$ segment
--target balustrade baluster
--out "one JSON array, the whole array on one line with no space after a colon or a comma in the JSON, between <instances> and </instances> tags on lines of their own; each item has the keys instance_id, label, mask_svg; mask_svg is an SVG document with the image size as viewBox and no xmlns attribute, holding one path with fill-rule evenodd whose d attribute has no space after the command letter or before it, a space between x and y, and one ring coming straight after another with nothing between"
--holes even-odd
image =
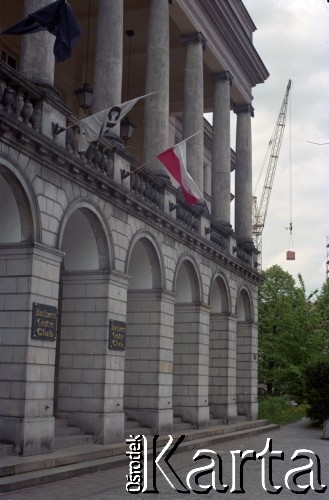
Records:
<instances>
[{"instance_id":1,"label":"balustrade baluster","mask_svg":"<svg viewBox=\"0 0 329 500\"><path fill-rule=\"evenodd\" d=\"M21 114L24 107L24 95L20 88L16 93L15 104L15 111L16 115L19 120L22 120Z\"/></svg>"},{"instance_id":2,"label":"balustrade baluster","mask_svg":"<svg viewBox=\"0 0 329 500\"><path fill-rule=\"evenodd\" d=\"M15 90L10 87L10 83L8 83L4 91L3 101L4 101L6 111L10 114L14 113L15 101Z\"/></svg>"},{"instance_id":3,"label":"balustrade baluster","mask_svg":"<svg viewBox=\"0 0 329 500\"><path fill-rule=\"evenodd\" d=\"M23 120L26 125L30 125L29 121L33 114L34 109L32 104L29 99L29 95L27 95L22 112Z\"/></svg>"}]
</instances>

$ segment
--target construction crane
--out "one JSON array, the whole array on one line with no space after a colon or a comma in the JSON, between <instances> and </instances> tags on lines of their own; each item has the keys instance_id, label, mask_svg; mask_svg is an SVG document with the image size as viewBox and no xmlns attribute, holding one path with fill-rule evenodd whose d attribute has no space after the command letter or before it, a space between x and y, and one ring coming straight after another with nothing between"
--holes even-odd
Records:
<instances>
[{"instance_id":1,"label":"construction crane","mask_svg":"<svg viewBox=\"0 0 329 500\"><path fill-rule=\"evenodd\" d=\"M280 151L287 115L289 93L291 86L291 80L289 80L274 130L268 146L266 157L269 155L269 160L265 180L259 205L256 196L253 197L253 234L255 247L259 252L257 260L257 265L261 270L262 264L262 234L264 227L268 209L275 173Z\"/></svg>"}]
</instances>

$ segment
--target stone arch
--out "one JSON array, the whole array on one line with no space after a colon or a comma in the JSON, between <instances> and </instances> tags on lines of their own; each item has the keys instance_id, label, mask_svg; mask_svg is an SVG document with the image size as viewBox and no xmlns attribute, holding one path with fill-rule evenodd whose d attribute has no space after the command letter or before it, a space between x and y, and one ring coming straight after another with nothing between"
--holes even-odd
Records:
<instances>
[{"instance_id":1,"label":"stone arch","mask_svg":"<svg viewBox=\"0 0 329 500\"><path fill-rule=\"evenodd\" d=\"M138 232L133 238L129 246L126 263L126 273L129 277L129 282L127 296L127 319L124 376L124 411L127 418L136 420L156 430L164 423L163 418L168 420L166 407L162 401L166 396L162 393L163 381L167 376L168 368L163 360L169 356L162 351L167 351L168 347L161 344L161 336L165 327L168 323L166 306L165 277L163 258L158 243L152 234L144 230Z\"/></svg>"},{"instance_id":2,"label":"stone arch","mask_svg":"<svg viewBox=\"0 0 329 500\"><path fill-rule=\"evenodd\" d=\"M55 370L55 392L54 405L55 415L68 418L71 423L97 435L103 436L100 423L102 411L101 404L104 390L105 370L100 368L105 366L105 358L107 351L109 316L109 298L112 291L110 285L110 275L113 259L113 247L109 228L105 219L98 207L88 200L80 199L70 205L65 212L60 223L57 244L65 253L60 276L59 297L59 321Z\"/></svg>"},{"instance_id":3,"label":"stone arch","mask_svg":"<svg viewBox=\"0 0 329 500\"><path fill-rule=\"evenodd\" d=\"M209 294L209 304L211 308L211 313L223 313L228 314L231 310L231 302L228 283L225 276L219 273L216 273L211 282Z\"/></svg>"},{"instance_id":4,"label":"stone arch","mask_svg":"<svg viewBox=\"0 0 329 500\"><path fill-rule=\"evenodd\" d=\"M203 299L200 270L192 257L185 253L178 262L174 278L174 289L176 297L174 316L173 369L173 377L172 400L174 417L190 423L194 426L202 426L207 424L209 418L208 395L208 359L209 337L208 333L209 323L209 317L208 306L202 305Z\"/></svg>"},{"instance_id":5,"label":"stone arch","mask_svg":"<svg viewBox=\"0 0 329 500\"><path fill-rule=\"evenodd\" d=\"M0 190L1 194L0 201L1 225L0 234L0 243L10 243L31 242L40 241L41 230L40 213L38 206L37 199L30 181L22 171L19 165L1 156L0 161Z\"/></svg>"},{"instance_id":6,"label":"stone arch","mask_svg":"<svg viewBox=\"0 0 329 500\"><path fill-rule=\"evenodd\" d=\"M248 418L255 418L257 413L257 327L253 323L253 314L251 296L246 287L241 287L237 296L236 311L237 321L236 344L236 393L237 409L238 415L246 416Z\"/></svg>"},{"instance_id":7,"label":"stone arch","mask_svg":"<svg viewBox=\"0 0 329 500\"><path fill-rule=\"evenodd\" d=\"M209 403L211 416L214 418L220 418L227 422L236 418L235 385L235 354L236 344L235 331L232 331L231 310L231 298L229 292L229 286L225 276L223 274L216 272L211 282L209 297L210 312L209 331ZM234 385L234 391L231 390Z\"/></svg>"},{"instance_id":8,"label":"stone arch","mask_svg":"<svg viewBox=\"0 0 329 500\"><path fill-rule=\"evenodd\" d=\"M105 219L96 206L88 200L80 199L71 204L66 211L62 219L59 230L57 247L66 253L63 260L63 270L108 270L113 268L114 260L114 247L110 229Z\"/></svg>"},{"instance_id":9,"label":"stone arch","mask_svg":"<svg viewBox=\"0 0 329 500\"><path fill-rule=\"evenodd\" d=\"M201 284L201 275L198 266L192 257L187 254L183 254L180 258L177 264L173 283L174 291L176 294L176 302L186 302L199 303L203 302L203 294ZM185 287L187 283L189 286Z\"/></svg>"},{"instance_id":10,"label":"stone arch","mask_svg":"<svg viewBox=\"0 0 329 500\"><path fill-rule=\"evenodd\" d=\"M236 314L238 321L253 321L252 304L250 294L248 290L244 287L242 287L239 291L237 296L236 309Z\"/></svg>"},{"instance_id":11,"label":"stone arch","mask_svg":"<svg viewBox=\"0 0 329 500\"><path fill-rule=\"evenodd\" d=\"M140 231L135 235L130 244L127 252L126 269L126 274L131 275L129 286L130 289L165 289L165 275L163 257L157 242L152 234L145 231Z\"/></svg>"}]
</instances>

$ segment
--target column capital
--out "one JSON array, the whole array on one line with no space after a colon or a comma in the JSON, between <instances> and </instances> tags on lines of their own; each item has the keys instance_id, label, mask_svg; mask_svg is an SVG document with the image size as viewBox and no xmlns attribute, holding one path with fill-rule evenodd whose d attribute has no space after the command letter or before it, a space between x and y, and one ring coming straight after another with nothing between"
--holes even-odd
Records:
<instances>
[{"instance_id":1,"label":"column capital","mask_svg":"<svg viewBox=\"0 0 329 500\"><path fill-rule=\"evenodd\" d=\"M240 104L234 105L233 110L236 114L243 113L250 113L251 116L254 117L254 110L253 106L249 103L244 103Z\"/></svg>"},{"instance_id":2,"label":"column capital","mask_svg":"<svg viewBox=\"0 0 329 500\"><path fill-rule=\"evenodd\" d=\"M204 50L206 50L207 42L206 38L204 36L201 32L195 32L195 33L188 35L183 35L181 38L183 45L192 44L202 44L203 51Z\"/></svg>"},{"instance_id":3,"label":"column capital","mask_svg":"<svg viewBox=\"0 0 329 500\"><path fill-rule=\"evenodd\" d=\"M229 71L222 71L224 72L216 73L211 75L213 81L228 81L231 87L234 79L232 75Z\"/></svg>"}]
</instances>

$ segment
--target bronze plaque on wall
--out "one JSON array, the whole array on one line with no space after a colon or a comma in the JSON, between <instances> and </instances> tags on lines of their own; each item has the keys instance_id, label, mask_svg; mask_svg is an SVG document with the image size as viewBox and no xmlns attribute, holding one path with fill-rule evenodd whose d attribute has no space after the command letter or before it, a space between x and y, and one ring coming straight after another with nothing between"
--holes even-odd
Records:
<instances>
[{"instance_id":1,"label":"bronze plaque on wall","mask_svg":"<svg viewBox=\"0 0 329 500\"><path fill-rule=\"evenodd\" d=\"M125 350L126 328L126 323L120 321L114 320L110 320L109 325L109 341L108 348L114 350L121 350L119 351Z\"/></svg>"},{"instance_id":2,"label":"bronze plaque on wall","mask_svg":"<svg viewBox=\"0 0 329 500\"><path fill-rule=\"evenodd\" d=\"M31 338L33 339L55 341L57 334L57 319L58 311L56 307L42 304L33 303L32 323L32 327Z\"/></svg>"}]
</instances>

